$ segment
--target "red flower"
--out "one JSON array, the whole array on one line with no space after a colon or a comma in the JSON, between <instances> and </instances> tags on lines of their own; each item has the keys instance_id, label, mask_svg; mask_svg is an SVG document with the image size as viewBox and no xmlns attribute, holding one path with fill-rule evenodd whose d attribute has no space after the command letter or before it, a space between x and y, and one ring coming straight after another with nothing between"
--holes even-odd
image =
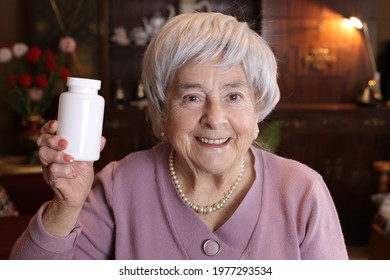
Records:
<instances>
[{"instance_id":1,"label":"red flower","mask_svg":"<svg viewBox=\"0 0 390 280\"><path fill-rule=\"evenodd\" d=\"M41 56L42 52L39 48L35 47L31 47L26 54L26 60L33 63L38 62Z\"/></svg>"},{"instance_id":2,"label":"red flower","mask_svg":"<svg viewBox=\"0 0 390 280\"><path fill-rule=\"evenodd\" d=\"M5 94L5 101L9 103L14 111L21 116L43 115L52 104L52 99L57 94L64 90L64 81L71 75L69 70L65 66L64 55L62 52L59 57L49 49L42 49L36 46L29 47L25 44L19 43L10 48L0 48L0 83L0 98ZM11 53L15 54L9 60L7 56Z\"/></svg>"},{"instance_id":3,"label":"red flower","mask_svg":"<svg viewBox=\"0 0 390 280\"><path fill-rule=\"evenodd\" d=\"M47 49L43 51L43 53L47 58L47 60L49 60L53 61L54 59L54 54L51 50Z\"/></svg>"},{"instance_id":4,"label":"red flower","mask_svg":"<svg viewBox=\"0 0 390 280\"><path fill-rule=\"evenodd\" d=\"M32 78L30 74L23 74L19 76L18 81L19 84L24 87L27 88L31 85L33 79Z\"/></svg>"},{"instance_id":5,"label":"red flower","mask_svg":"<svg viewBox=\"0 0 390 280\"><path fill-rule=\"evenodd\" d=\"M70 71L67 69L63 67L61 69L60 67L59 73L62 79L65 80L70 76Z\"/></svg>"},{"instance_id":6,"label":"red flower","mask_svg":"<svg viewBox=\"0 0 390 280\"><path fill-rule=\"evenodd\" d=\"M44 65L44 69L49 72L52 72L56 70L57 66L54 60L51 60L49 59L45 61Z\"/></svg>"},{"instance_id":7,"label":"red flower","mask_svg":"<svg viewBox=\"0 0 390 280\"><path fill-rule=\"evenodd\" d=\"M47 86L48 85L48 81L46 77L43 75L36 75L35 78L35 82L37 86L43 88Z\"/></svg>"}]
</instances>

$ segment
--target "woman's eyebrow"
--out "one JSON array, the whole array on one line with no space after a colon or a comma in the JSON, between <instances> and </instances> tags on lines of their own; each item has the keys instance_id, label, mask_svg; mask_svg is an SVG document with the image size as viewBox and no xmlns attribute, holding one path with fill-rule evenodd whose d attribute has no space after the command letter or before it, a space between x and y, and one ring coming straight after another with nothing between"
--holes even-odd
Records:
<instances>
[{"instance_id":1,"label":"woman's eyebrow","mask_svg":"<svg viewBox=\"0 0 390 280\"><path fill-rule=\"evenodd\" d=\"M179 84L178 87L179 90L185 90L198 89L203 90L203 86L201 84L197 83L182 83L184 84Z\"/></svg>"},{"instance_id":2,"label":"woman's eyebrow","mask_svg":"<svg viewBox=\"0 0 390 280\"><path fill-rule=\"evenodd\" d=\"M221 87L224 89L230 89L234 88L232 89L241 88L248 88L248 87L247 83L240 81L233 81L235 82L230 82L226 84L225 84Z\"/></svg>"},{"instance_id":3,"label":"woman's eyebrow","mask_svg":"<svg viewBox=\"0 0 390 280\"><path fill-rule=\"evenodd\" d=\"M206 91L205 87L202 84L198 83L183 83L178 85L178 90L186 91L187 90L197 90ZM248 86L246 82L240 81L232 81L234 82L229 82L225 84L222 85L221 89L225 89L223 90L230 89L237 89L239 88L248 89Z\"/></svg>"}]
</instances>

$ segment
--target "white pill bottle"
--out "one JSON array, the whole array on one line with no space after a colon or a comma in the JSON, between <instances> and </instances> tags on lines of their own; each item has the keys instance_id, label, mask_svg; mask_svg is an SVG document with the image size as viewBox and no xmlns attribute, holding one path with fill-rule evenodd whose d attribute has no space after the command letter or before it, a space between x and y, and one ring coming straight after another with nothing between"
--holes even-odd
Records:
<instances>
[{"instance_id":1,"label":"white pill bottle","mask_svg":"<svg viewBox=\"0 0 390 280\"><path fill-rule=\"evenodd\" d=\"M68 91L61 94L59 99L58 118L58 135L64 138L69 142L65 152L73 156L76 161L97 161L100 157L100 146L102 133L105 101L103 97L97 94L101 86L101 81L99 80L70 77L67 80Z\"/></svg>"}]
</instances>

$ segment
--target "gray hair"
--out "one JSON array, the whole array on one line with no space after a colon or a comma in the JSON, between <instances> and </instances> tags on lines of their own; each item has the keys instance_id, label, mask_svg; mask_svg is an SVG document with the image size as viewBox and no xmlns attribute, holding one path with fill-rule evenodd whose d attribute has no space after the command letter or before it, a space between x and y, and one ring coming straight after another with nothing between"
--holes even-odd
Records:
<instances>
[{"instance_id":1,"label":"gray hair","mask_svg":"<svg viewBox=\"0 0 390 280\"><path fill-rule=\"evenodd\" d=\"M142 69L142 79L148 102L148 114L151 120L154 134L159 138L164 124L166 109L167 91L173 80L177 70L188 62L203 63L210 61L222 55L222 60L218 63L223 67L231 67L239 64L243 65L250 86L254 89L256 106L259 122L263 120L275 107L280 98L279 88L277 82L277 64L273 53L264 39L244 22L240 22L234 17L218 13L187 13L173 17L164 25L162 29L151 41L144 55Z\"/></svg>"}]
</instances>

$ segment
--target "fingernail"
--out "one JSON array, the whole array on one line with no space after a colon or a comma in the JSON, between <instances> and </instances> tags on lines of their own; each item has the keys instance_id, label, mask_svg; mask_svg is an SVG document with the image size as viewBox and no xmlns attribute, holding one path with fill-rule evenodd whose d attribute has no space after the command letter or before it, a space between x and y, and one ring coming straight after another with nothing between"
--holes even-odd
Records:
<instances>
[{"instance_id":1,"label":"fingernail","mask_svg":"<svg viewBox=\"0 0 390 280\"><path fill-rule=\"evenodd\" d=\"M59 147L62 148L66 148L67 146L67 141L63 139L60 139L58 142Z\"/></svg>"},{"instance_id":2,"label":"fingernail","mask_svg":"<svg viewBox=\"0 0 390 280\"><path fill-rule=\"evenodd\" d=\"M74 158L71 156L67 154L66 155L65 153L64 158L65 161L70 163L74 161Z\"/></svg>"}]
</instances>

